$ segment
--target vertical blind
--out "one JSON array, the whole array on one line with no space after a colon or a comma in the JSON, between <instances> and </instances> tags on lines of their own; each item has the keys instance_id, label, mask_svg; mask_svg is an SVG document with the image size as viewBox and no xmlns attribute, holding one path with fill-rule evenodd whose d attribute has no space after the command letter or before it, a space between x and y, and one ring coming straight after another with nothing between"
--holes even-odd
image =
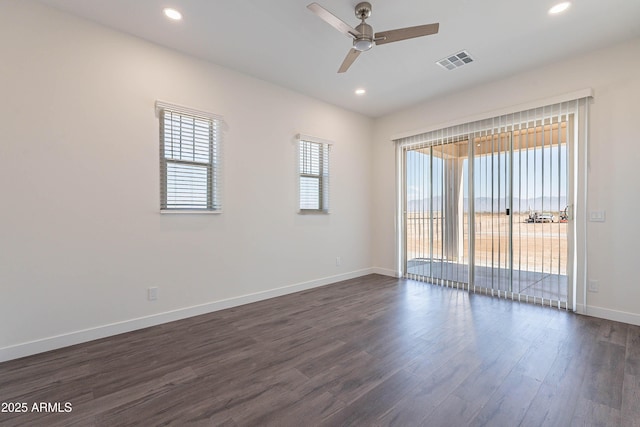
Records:
<instances>
[{"instance_id":1,"label":"vertical blind","mask_svg":"<svg viewBox=\"0 0 640 427\"><path fill-rule=\"evenodd\" d=\"M299 135L298 142L299 210L302 212L329 212L329 192L330 150L331 144L324 141Z\"/></svg>"},{"instance_id":2,"label":"vertical blind","mask_svg":"<svg viewBox=\"0 0 640 427\"><path fill-rule=\"evenodd\" d=\"M576 237L567 224L563 224L572 213L569 205L576 193L571 174L575 174L576 152L567 142L576 140L585 130L577 124L582 122L587 96L577 99L444 128L394 140L401 160L399 164L401 235L403 270L405 277L545 304L568 307L572 296L573 261L567 257L567 251Z\"/></svg>"},{"instance_id":3,"label":"vertical blind","mask_svg":"<svg viewBox=\"0 0 640 427\"><path fill-rule=\"evenodd\" d=\"M222 205L220 190L221 170L221 120L216 116L181 107L157 103L160 120L161 206L163 210L221 211Z\"/></svg>"}]
</instances>

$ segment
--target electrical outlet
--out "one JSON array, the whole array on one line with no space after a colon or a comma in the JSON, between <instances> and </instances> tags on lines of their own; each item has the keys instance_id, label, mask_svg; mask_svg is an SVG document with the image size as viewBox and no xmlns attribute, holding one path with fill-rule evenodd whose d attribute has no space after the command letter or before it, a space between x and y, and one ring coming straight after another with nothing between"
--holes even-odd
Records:
<instances>
[{"instance_id":1,"label":"electrical outlet","mask_svg":"<svg viewBox=\"0 0 640 427\"><path fill-rule=\"evenodd\" d=\"M336 266L341 266L341 257L337 256L339 257L336 257Z\"/></svg>"},{"instance_id":2,"label":"electrical outlet","mask_svg":"<svg viewBox=\"0 0 640 427\"><path fill-rule=\"evenodd\" d=\"M606 216L605 211L591 211L589 214L589 221L594 222L605 222L605 218Z\"/></svg>"},{"instance_id":3,"label":"electrical outlet","mask_svg":"<svg viewBox=\"0 0 640 427\"><path fill-rule=\"evenodd\" d=\"M147 297L149 301L154 301L158 299L158 288L156 287L149 287L147 290Z\"/></svg>"},{"instance_id":4,"label":"electrical outlet","mask_svg":"<svg viewBox=\"0 0 640 427\"><path fill-rule=\"evenodd\" d=\"M599 285L598 280L589 280L588 285L588 291L591 292L597 293L599 289Z\"/></svg>"}]
</instances>

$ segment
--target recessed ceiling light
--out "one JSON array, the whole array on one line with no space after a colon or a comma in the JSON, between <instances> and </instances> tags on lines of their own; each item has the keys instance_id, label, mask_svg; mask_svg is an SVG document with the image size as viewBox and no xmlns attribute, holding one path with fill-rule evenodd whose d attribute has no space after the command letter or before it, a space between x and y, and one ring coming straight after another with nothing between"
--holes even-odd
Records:
<instances>
[{"instance_id":1,"label":"recessed ceiling light","mask_svg":"<svg viewBox=\"0 0 640 427\"><path fill-rule=\"evenodd\" d=\"M569 2L563 2L556 5L549 9L548 13L552 15L561 13L565 11L570 7L571 3Z\"/></svg>"},{"instance_id":2,"label":"recessed ceiling light","mask_svg":"<svg viewBox=\"0 0 640 427\"><path fill-rule=\"evenodd\" d=\"M178 11L174 9L170 8L166 8L162 10L167 18L174 20L181 20L182 18L182 14Z\"/></svg>"},{"instance_id":3,"label":"recessed ceiling light","mask_svg":"<svg viewBox=\"0 0 640 427\"><path fill-rule=\"evenodd\" d=\"M365 94L366 92L367 91L363 88L359 88L355 90L355 94L361 96Z\"/></svg>"}]
</instances>

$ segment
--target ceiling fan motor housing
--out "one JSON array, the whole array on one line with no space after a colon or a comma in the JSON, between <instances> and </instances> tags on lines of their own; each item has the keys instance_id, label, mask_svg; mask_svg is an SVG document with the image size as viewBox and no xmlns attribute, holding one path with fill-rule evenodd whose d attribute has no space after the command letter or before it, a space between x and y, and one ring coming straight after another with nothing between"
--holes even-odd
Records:
<instances>
[{"instance_id":1,"label":"ceiling fan motor housing","mask_svg":"<svg viewBox=\"0 0 640 427\"><path fill-rule=\"evenodd\" d=\"M360 34L354 39L353 44L355 50L362 51L366 51L370 49L373 45L373 30L371 26L367 24L364 21L355 28Z\"/></svg>"}]
</instances>

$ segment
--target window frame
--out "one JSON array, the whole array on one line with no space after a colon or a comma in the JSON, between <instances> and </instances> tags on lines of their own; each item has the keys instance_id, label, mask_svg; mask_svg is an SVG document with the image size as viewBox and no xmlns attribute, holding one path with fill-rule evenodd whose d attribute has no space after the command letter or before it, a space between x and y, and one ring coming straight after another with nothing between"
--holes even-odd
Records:
<instances>
[{"instance_id":1,"label":"window frame","mask_svg":"<svg viewBox=\"0 0 640 427\"><path fill-rule=\"evenodd\" d=\"M160 101L156 101L156 114L159 120L160 170L160 213L222 213L221 175L222 161L222 127L224 123L222 117L214 114ZM168 200L169 192L169 175L170 165L194 166L206 169L206 203L200 206L178 206L172 207ZM193 159L167 158L165 150L167 143L165 131L167 113L178 116L178 121L182 122L183 118L193 121L192 129ZM196 121L205 121L208 125L208 142L207 161L196 160ZM177 136L182 137L182 130ZM206 145L202 144L200 148Z\"/></svg>"},{"instance_id":2,"label":"window frame","mask_svg":"<svg viewBox=\"0 0 640 427\"><path fill-rule=\"evenodd\" d=\"M326 214L330 213L330 172L331 160L330 156L333 143L324 139L301 134L297 134L296 139L297 167L297 211L301 214ZM303 208L303 179L316 179L318 182L318 208ZM303 161L303 146L309 144L309 150L316 146L318 152L316 161L318 172L304 170ZM310 159L310 164L314 164L314 159Z\"/></svg>"}]
</instances>

